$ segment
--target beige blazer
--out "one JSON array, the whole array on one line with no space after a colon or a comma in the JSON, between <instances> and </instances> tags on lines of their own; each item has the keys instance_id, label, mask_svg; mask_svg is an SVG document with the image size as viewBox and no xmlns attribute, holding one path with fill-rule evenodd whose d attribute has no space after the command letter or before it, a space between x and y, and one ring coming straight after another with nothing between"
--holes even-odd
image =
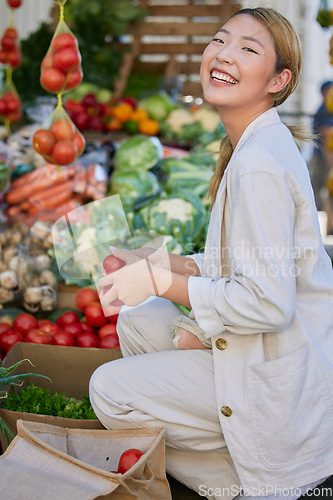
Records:
<instances>
[{"instance_id":1,"label":"beige blazer","mask_svg":"<svg viewBox=\"0 0 333 500\"><path fill-rule=\"evenodd\" d=\"M201 270L201 277L190 277L188 288L193 313L199 325L212 340L215 368L217 408L223 433L243 487L264 495L262 488L267 487L267 494L275 493L272 488L295 488L315 481L333 473L333 277L332 264L323 246L313 194L306 165L287 127L281 123L277 110L273 107L253 121L246 129L236 147L222 180L211 216L204 254L193 256Z\"/></svg>"}]
</instances>

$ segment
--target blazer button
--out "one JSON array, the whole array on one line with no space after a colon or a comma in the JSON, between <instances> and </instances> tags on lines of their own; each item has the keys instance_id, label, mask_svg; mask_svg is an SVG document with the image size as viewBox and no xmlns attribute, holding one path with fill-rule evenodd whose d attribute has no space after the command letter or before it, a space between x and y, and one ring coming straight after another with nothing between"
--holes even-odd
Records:
<instances>
[{"instance_id":1,"label":"blazer button","mask_svg":"<svg viewBox=\"0 0 333 500\"><path fill-rule=\"evenodd\" d=\"M222 406L221 409L221 413L226 417L230 417L232 414L232 410L227 406Z\"/></svg>"},{"instance_id":2,"label":"blazer button","mask_svg":"<svg viewBox=\"0 0 333 500\"><path fill-rule=\"evenodd\" d=\"M221 350L225 350L227 347L227 341L225 339L221 338L220 338L216 340L215 344L217 348L217 349Z\"/></svg>"}]
</instances>

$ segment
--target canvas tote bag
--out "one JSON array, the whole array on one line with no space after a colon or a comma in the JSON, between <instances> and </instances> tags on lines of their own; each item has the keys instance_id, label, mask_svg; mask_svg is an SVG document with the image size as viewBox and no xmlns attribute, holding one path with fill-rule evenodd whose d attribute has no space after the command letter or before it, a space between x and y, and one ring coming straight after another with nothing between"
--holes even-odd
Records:
<instances>
[{"instance_id":1,"label":"canvas tote bag","mask_svg":"<svg viewBox=\"0 0 333 500\"><path fill-rule=\"evenodd\" d=\"M165 451L164 428L145 428L126 430L94 430L65 428L42 423L18 420L17 425L18 433L4 454L0 458L0 486L1 498L13 500L31 499L38 500L88 500L92 499L133 500L171 500L171 494L165 471ZM130 448L139 448L144 454L137 463L123 475L109 472L117 469L120 454Z\"/></svg>"}]
</instances>

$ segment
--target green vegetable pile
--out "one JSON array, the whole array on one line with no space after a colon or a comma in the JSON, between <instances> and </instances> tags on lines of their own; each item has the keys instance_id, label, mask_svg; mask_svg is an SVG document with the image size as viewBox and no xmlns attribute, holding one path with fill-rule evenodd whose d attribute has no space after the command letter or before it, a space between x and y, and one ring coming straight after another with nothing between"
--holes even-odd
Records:
<instances>
[{"instance_id":1,"label":"green vegetable pile","mask_svg":"<svg viewBox=\"0 0 333 500\"><path fill-rule=\"evenodd\" d=\"M74 397L68 398L63 394L57 391L52 396L50 389L44 389L35 385L31 382L28 386L23 388L17 393L11 388L8 392L6 400L2 407L8 410L61 417L77 419L97 419L87 395L82 396L82 400L78 400Z\"/></svg>"},{"instance_id":2,"label":"green vegetable pile","mask_svg":"<svg viewBox=\"0 0 333 500\"><path fill-rule=\"evenodd\" d=\"M26 361L31 363L28 359L24 359L15 363L9 367L3 367L0 362L0 400L6 400L9 392L13 392L13 388L11 387L7 393L6 387L10 386L20 386L23 379L28 377L33 376L49 379L50 378L40 374L33 373L13 374L17 367ZM14 435L5 422L0 418L0 430L3 434L7 444L9 446L10 438L14 438Z\"/></svg>"}]
</instances>

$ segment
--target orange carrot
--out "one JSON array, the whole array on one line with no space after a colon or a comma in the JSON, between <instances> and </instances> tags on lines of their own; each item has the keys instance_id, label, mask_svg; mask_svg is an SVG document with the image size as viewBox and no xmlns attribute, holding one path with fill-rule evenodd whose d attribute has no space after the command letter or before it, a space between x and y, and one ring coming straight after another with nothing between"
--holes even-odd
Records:
<instances>
[{"instance_id":1,"label":"orange carrot","mask_svg":"<svg viewBox=\"0 0 333 500\"><path fill-rule=\"evenodd\" d=\"M22 186L33 181L42 175L46 175L47 172L52 172L56 171L58 167L54 165L48 163L44 165L43 165L12 181L11 185L12 189Z\"/></svg>"},{"instance_id":2,"label":"orange carrot","mask_svg":"<svg viewBox=\"0 0 333 500\"><path fill-rule=\"evenodd\" d=\"M47 189L36 194L35 196L30 198L30 203L29 214L35 214L41 211L47 210L51 208L54 208L69 200L72 196L74 180L70 180ZM39 197L37 196L39 193Z\"/></svg>"},{"instance_id":3,"label":"orange carrot","mask_svg":"<svg viewBox=\"0 0 333 500\"><path fill-rule=\"evenodd\" d=\"M40 191L49 187L67 180L74 176L74 171L70 169L63 169L50 172L44 176L40 176L32 182L23 185L9 191L6 196L6 201L10 204L17 204L33 195L36 191Z\"/></svg>"}]
</instances>

